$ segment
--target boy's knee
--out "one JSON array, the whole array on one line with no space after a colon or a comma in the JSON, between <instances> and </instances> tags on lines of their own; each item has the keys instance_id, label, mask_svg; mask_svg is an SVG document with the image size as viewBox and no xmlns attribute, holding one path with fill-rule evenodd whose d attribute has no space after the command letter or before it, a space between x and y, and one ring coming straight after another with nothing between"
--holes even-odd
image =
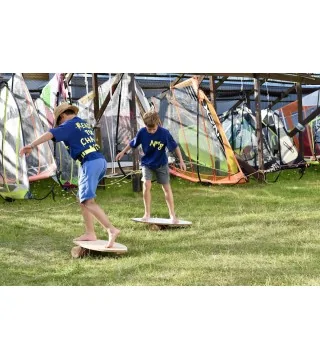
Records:
<instances>
[{"instance_id":1,"label":"boy's knee","mask_svg":"<svg viewBox=\"0 0 320 360\"><path fill-rule=\"evenodd\" d=\"M87 206L94 203L94 199L87 199L85 200L81 203L79 204L82 206Z\"/></svg>"},{"instance_id":2,"label":"boy's knee","mask_svg":"<svg viewBox=\"0 0 320 360\"><path fill-rule=\"evenodd\" d=\"M165 194L167 194L171 192L171 188L170 184L162 184L162 188Z\"/></svg>"},{"instance_id":3,"label":"boy's knee","mask_svg":"<svg viewBox=\"0 0 320 360\"><path fill-rule=\"evenodd\" d=\"M152 186L152 184L150 180L146 180L146 182L145 180L143 186L145 190L150 190Z\"/></svg>"}]
</instances>

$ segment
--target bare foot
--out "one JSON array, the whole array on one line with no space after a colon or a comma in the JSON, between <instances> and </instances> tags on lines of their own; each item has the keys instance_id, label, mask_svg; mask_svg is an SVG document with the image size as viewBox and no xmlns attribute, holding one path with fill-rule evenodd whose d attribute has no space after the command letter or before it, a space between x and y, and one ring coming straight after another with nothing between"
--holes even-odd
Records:
<instances>
[{"instance_id":1,"label":"bare foot","mask_svg":"<svg viewBox=\"0 0 320 360\"><path fill-rule=\"evenodd\" d=\"M147 222L150 220L150 216L148 216L144 215L141 219L142 221Z\"/></svg>"},{"instance_id":2,"label":"bare foot","mask_svg":"<svg viewBox=\"0 0 320 360\"><path fill-rule=\"evenodd\" d=\"M170 216L170 218L173 224L175 224L179 223L179 219L175 216Z\"/></svg>"},{"instance_id":3,"label":"bare foot","mask_svg":"<svg viewBox=\"0 0 320 360\"><path fill-rule=\"evenodd\" d=\"M106 248L110 248L113 247L114 244L117 237L120 233L120 230L116 228L114 228L111 232L111 230L109 231L108 229L109 239L109 240L106 246Z\"/></svg>"},{"instance_id":4,"label":"bare foot","mask_svg":"<svg viewBox=\"0 0 320 360\"><path fill-rule=\"evenodd\" d=\"M74 239L74 241L93 241L97 240L97 238L95 234L90 233L86 233Z\"/></svg>"}]
</instances>

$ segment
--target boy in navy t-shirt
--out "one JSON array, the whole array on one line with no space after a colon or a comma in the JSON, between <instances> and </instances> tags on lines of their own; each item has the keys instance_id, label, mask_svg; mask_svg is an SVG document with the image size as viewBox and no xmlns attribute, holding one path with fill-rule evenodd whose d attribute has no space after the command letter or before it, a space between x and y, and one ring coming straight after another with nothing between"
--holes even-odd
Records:
<instances>
[{"instance_id":1,"label":"boy in navy t-shirt","mask_svg":"<svg viewBox=\"0 0 320 360\"><path fill-rule=\"evenodd\" d=\"M160 119L156 111L150 111L144 114L143 119L146 126L139 130L135 138L131 140L127 146L115 157L117 161L123 157L130 148L135 148L141 145L144 154L141 159L143 188L143 196L145 211L143 218L146 221L150 219L151 215L151 195L152 175L155 174L158 181L162 186L169 212L169 216L173 223L177 223L178 221L175 214L174 207L174 203L169 174L168 159L166 153L166 147L170 152L174 151L178 157L180 162L180 167L182 170L186 170L186 166L182 158L181 152L177 144L168 130L160 126Z\"/></svg>"},{"instance_id":2,"label":"boy in navy t-shirt","mask_svg":"<svg viewBox=\"0 0 320 360\"><path fill-rule=\"evenodd\" d=\"M79 171L78 188L78 195L85 226L85 233L74 240L83 240L92 241L97 239L94 228L94 219L95 217L107 231L109 236L109 241L106 247L112 247L120 231L112 225L104 211L95 201L97 187L99 182L105 174L107 167L107 163L95 141L93 130L87 122L76 116L79 110L76 106L71 105L67 103L63 103L54 109L55 127L24 147L20 151L20 155L25 154L29 156L33 149L37 146L47 141L52 140L56 142L63 141L70 156L75 160L79 160L81 164Z\"/></svg>"}]
</instances>

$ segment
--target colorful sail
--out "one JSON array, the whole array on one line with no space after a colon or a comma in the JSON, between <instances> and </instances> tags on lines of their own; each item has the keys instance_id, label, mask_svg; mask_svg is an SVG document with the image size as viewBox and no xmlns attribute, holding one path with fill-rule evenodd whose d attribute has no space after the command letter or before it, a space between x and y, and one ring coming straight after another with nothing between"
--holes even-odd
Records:
<instances>
[{"instance_id":1,"label":"colorful sail","mask_svg":"<svg viewBox=\"0 0 320 360\"><path fill-rule=\"evenodd\" d=\"M284 123L282 119L279 114L278 110L265 109L261 111L261 115L263 127L263 131L267 139L274 144L276 141L276 147L273 148L274 152L273 153L279 163L281 168L294 168L299 165L304 166L305 162L304 160L298 152L292 137L289 137Z\"/></svg>"},{"instance_id":2,"label":"colorful sail","mask_svg":"<svg viewBox=\"0 0 320 360\"><path fill-rule=\"evenodd\" d=\"M199 86L198 80L195 77L175 85L169 90L161 94L152 100L163 122L162 126L169 130L179 145L185 162L187 166L187 171L181 170L177 164L176 159L170 165L170 172L175 175L194 182L205 182L215 184L229 184L242 183L246 182L246 178L241 169L223 129L218 117L211 103Z\"/></svg>"},{"instance_id":3,"label":"colorful sail","mask_svg":"<svg viewBox=\"0 0 320 360\"><path fill-rule=\"evenodd\" d=\"M278 112L268 109L261 110L262 126L262 143L264 170L270 172L286 168L294 167L304 161L300 157L296 148L292 140L288 135L280 118ZM244 102L236 108L226 112L220 116L221 122L230 143L235 152L254 169L259 169L257 128L256 119L252 112Z\"/></svg>"},{"instance_id":4,"label":"colorful sail","mask_svg":"<svg viewBox=\"0 0 320 360\"><path fill-rule=\"evenodd\" d=\"M220 120L224 130L233 150L245 161L252 167L255 169L259 169L258 152L258 143L256 131L256 118L244 102L237 107L237 108L227 111L220 116ZM262 142L263 140L263 147L264 169L275 169L279 168L279 164L276 158L272 153L269 144L266 140L265 134L263 133Z\"/></svg>"},{"instance_id":5,"label":"colorful sail","mask_svg":"<svg viewBox=\"0 0 320 360\"><path fill-rule=\"evenodd\" d=\"M315 117L315 119L311 120L305 127L303 131L303 138L304 156L307 160L314 159L320 156L320 152L319 135L318 133L319 129L318 125L319 119ZM298 101L294 101L294 102L282 107L277 110L285 126L287 132L289 132L298 125ZM316 91L303 97L302 100L302 121L308 116L320 106L320 90ZM299 140L297 135L293 137L294 144L299 152Z\"/></svg>"},{"instance_id":6,"label":"colorful sail","mask_svg":"<svg viewBox=\"0 0 320 360\"><path fill-rule=\"evenodd\" d=\"M67 88L64 85L64 73L56 73L50 80L48 83L42 90L40 97L43 101L46 106L53 112L54 109L59 103L67 100L68 94Z\"/></svg>"},{"instance_id":7,"label":"colorful sail","mask_svg":"<svg viewBox=\"0 0 320 360\"><path fill-rule=\"evenodd\" d=\"M46 132L54 126L54 118L53 113L54 109L59 103L67 100L68 94L68 90L64 84L64 73L56 73L43 89L39 98L35 100L35 104L40 119ZM64 186L77 185L78 179L78 164L69 155L63 142L56 143L50 142L49 143L57 165L57 171L58 181Z\"/></svg>"}]
</instances>

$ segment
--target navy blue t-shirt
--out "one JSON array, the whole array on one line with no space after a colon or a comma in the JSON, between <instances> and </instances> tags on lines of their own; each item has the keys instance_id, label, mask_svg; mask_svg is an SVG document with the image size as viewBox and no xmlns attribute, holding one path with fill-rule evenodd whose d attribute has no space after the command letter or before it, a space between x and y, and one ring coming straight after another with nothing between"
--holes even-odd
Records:
<instances>
[{"instance_id":1,"label":"navy blue t-shirt","mask_svg":"<svg viewBox=\"0 0 320 360\"><path fill-rule=\"evenodd\" d=\"M158 126L158 128L154 134L148 133L146 127L139 130L135 138L130 141L130 147L135 148L142 144L142 149L144 154L141 159L141 165L154 169L158 168L168 163L168 159L165 150L166 147L170 152L176 149L177 144L168 130L162 127Z\"/></svg>"},{"instance_id":2,"label":"navy blue t-shirt","mask_svg":"<svg viewBox=\"0 0 320 360\"><path fill-rule=\"evenodd\" d=\"M65 145L70 156L75 160L77 160L78 156L85 150L89 149L91 147L97 146L95 140L94 136L94 132L92 128L87 122L82 119L78 117L74 117L74 118L65 122L56 128L49 130L53 136L52 140L58 142L63 141ZM86 155L82 162L89 160L93 160L99 158L104 158L103 154L97 150Z\"/></svg>"}]
</instances>

